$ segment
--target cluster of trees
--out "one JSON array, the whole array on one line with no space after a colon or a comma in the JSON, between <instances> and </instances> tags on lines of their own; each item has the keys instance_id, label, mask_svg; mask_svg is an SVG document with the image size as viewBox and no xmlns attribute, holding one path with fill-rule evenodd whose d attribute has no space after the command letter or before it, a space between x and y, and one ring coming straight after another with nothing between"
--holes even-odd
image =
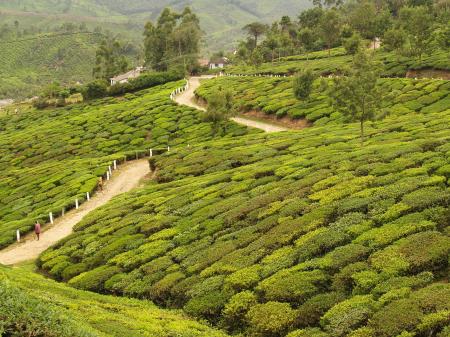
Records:
<instances>
[{"instance_id":1,"label":"cluster of trees","mask_svg":"<svg viewBox=\"0 0 450 337\"><path fill-rule=\"evenodd\" d=\"M126 71L129 67L129 63L125 55L125 51L123 45L117 38L113 37L108 37L102 40L96 52L96 58L95 65L93 70L93 74L94 78L99 79L103 79L107 81L111 78L118 74Z\"/></svg>"},{"instance_id":2,"label":"cluster of trees","mask_svg":"<svg viewBox=\"0 0 450 337\"><path fill-rule=\"evenodd\" d=\"M164 71L175 68L183 70L187 72L192 72L198 65L198 55L200 48L200 42L202 34L198 17L187 6L181 14L174 12L168 8L164 9L156 23L149 22L145 25L144 36L145 62L146 66L159 71Z\"/></svg>"},{"instance_id":3,"label":"cluster of trees","mask_svg":"<svg viewBox=\"0 0 450 337\"><path fill-rule=\"evenodd\" d=\"M66 105L69 97L76 94L80 94L84 100L89 100L111 96L116 96L141 90L170 82L179 80L183 78L184 73L173 71L167 72L154 72L145 74L133 79L126 83L118 83L109 87L107 82L102 79L95 80L84 85L73 86L66 88L62 86L57 82L54 82L45 87L39 98L33 101L35 108L42 109L52 106L61 107Z\"/></svg>"},{"instance_id":4,"label":"cluster of trees","mask_svg":"<svg viewBox=\"0 0 450 337\"><path fill-rule=\"evenodd\" d=\"M357 0L348 2L328 0L322 1L314 1L316 7L303 11L295 20L287 16L269 26L261 23L255 22L244 27L248 35L247 39L240 41L236 56L237 60L257 66L264 61L269 62L281 57L318 50L329 49L337 46L344 45L349 53L356 53L357 47L361 39L374 40L380 38L388 49L420 57L425 52L437 47L444 48L449 48L450 30L448 23L450 16L450 8L448 1L434 0L401 0L397 1L385 0L372 1L368 0Z\"/></svg>"}]
</instances>

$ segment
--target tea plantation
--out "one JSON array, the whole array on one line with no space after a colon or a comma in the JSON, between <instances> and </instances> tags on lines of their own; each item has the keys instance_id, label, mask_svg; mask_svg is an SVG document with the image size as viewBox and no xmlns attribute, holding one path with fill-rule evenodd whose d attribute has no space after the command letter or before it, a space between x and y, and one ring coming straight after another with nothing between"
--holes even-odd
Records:
<instances>
[{"instance_id":1,"label":"tea plantation","mask_svg":"<svg viewBox=\"0 0 450 337\"><path fill-rule=\"evenodd\" d=\"M65 84L88 81L92 79L92 68L95 62L95 52L98 41L98 36L86 34L69 34L71 35L37 36L33 38L27 38L16 41L7 41L1 40L0 59L0 98L24 98L37 94L45 85L55 81Z\"/></svg>"},{"instance_id":2,"label":"tea plantation","mask_svg":"<svg viewBox=\"0 0 450 337\"><path fill-rule=\"evenodd\" d=\"M22 233L29 231L37 219L45 223L48 219L48 213L53 212L55 216L61 214L63 206L67 210L74 207L76 197L81 203L86 197L86 192L92 193L96 188L100 176L104 175L111 162L116 159L120 162L126 158L131 159L148 154L150 148L162 150L168 146L176 148L205 141L213 137L211 125L201 121L199 112L187 107L179 107L169 99L170 92L184 84L184 80L116 98L109 98L52 110L34 110L13 115L0 116L0 194L0 247L4 247L15 240L15 230L20 229ZM230 135L241 135L247 133L246 129L235 124L230 123L225 130Z\"/></svg>"},{"instance_id":3,"label":"tea plantation","mask_svg":"<svg viewBox=\"0 0 450 337\"><path fill-rule=\"evenodd\" d=\"M12 269L0 267L0 323L0 335L5 336L92 337L122 336L139 337L169 336L192 337L222 337L227 335L187 318L181 312L162 310L149 302L107 296L76 290L65 285L54 282L34 273L18 268Z\"/></svg>"},{"instance_id":4,"label":"tea plantation","mask_svg":"<svg viewBox=\"0 0 450 337\"><path fill-rule=\"evenodd\" d=\"M281 59L273 63L263 63L260 67L256 68L252 66L244 65L234 66L226 69L229 74L271 74L278 75L293 74L303 69L307 68L324 75L335 73L341 73L352 61L352 55L346 55L342 48L337 48L332 50L331 57L328 57L328 51L321 51L312 53L308 56L304 55L292 56ZM424 55L421 60L413 57L399 56L394 53L377 50L375 53L375 59L383 64L382 76L387 77L404 77L409 70L432 69L450 71L450 57L447 51L436 51L430 54Z\"/></svg>"},{"instance_id":5,"label":"tea plantation","mask_svg":"<svg viewBox=\"0 0 450 337\"><path fill-rule=\"evenodd\" d=\"M366 123L367 137L364 147L360 147L358 124L330 123L340 118L329 111L312 120L330 119L302 131L273 134L253 134L207 141L153 159L151 164L159 166L158 182L132 193L120 196L88 216L76 226L74 233L41 255L37 266L54 278L79 289L146 299L168 308L182 308L188 314L208 321L232 334L264 337L281 336L334 337L449 336L450 314L449 255L450 251L450 111L448 82L398 80L382 84L399 91L394 105L384 104L393 111L382 120ZM232 83L237 95L266 107L273 101L278 104L290 94L289 81L256 79L247 86L241 79ZM326 106L316 91L312 104L320 109ZM198 90L206 93L215 81Z\"/></svg>"},{"instance_id":6,"label":"tea plantation","mask_svg":"<svg viewBox=\"0 0 450 337\"><path fill-rule=\"evenodd\" d=\"M276 77L272 78L262 77L221 77L216 79L205 81L196 93L199 97L207 101L210 95L220 87L230 88L235 94L237 104L242 112L257 110L279 118L287 116L293 119L304 119L317 125L324 125L330 123L341 123L345 121L344 116L332 108L329 98L321 87L320 80L316 80L314 89L309 100L299 101L293 96L292 78ZM407 79L394 79L386 78L379 81L383 94L383 103L378 118L382 118L386 115L393 116L400 116L408 114L413 117L419 113L426 114L433 112L442 112L450 107L450 82L445 80ZM326 78L321 80L332 82Z\"/></svg>"}]
</instances>

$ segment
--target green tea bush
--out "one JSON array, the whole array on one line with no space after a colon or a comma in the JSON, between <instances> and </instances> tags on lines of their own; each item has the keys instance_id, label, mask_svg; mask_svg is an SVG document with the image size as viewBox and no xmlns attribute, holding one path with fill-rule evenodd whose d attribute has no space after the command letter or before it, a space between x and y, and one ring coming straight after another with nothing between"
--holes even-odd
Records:
<instances>
[{"instance_id":1,"label":"green tea bush","mask_svg":"<svg viewBox=\"0 0 450 337\"><path fill-rule=\"evenodd\" d=\"M268 302L264 304L258 304L252 307L247 314L247 319L250 329L261 336L282 336L291 327L295 320L295 311L291 308L289 304L277 302Z\"/></svg>"},{"instance_id":2,"label":"green tea bush","mask_svg":"<svg viewBox=\"0 0 450 337\"><path fill-rule=\"evenodd\" d=\"M330 102L323 94L319 79L314 83L310 97L306 100L298 100L294 98L292 79L288 78L242 77L223 77L207 81L196 91L197 96L207 101L209 96L220 87L229 87L237 94L236 101L242 113L255 110L270 115L274 114L278 117L286 116L292 119L304 119L317 125L325 125L331 123L340 123L344 122L341 115L335 111ZM427 108L439 104L444 108L449 106L448 99L448 91L438 90L446 82L441 80L385 79L381 79L379 85L385 93L378 118L382 118L386 115L403 115L416 111L425 113ZM393 163L385 167L381 165L377 166L376 171L370 174L382 173L382 169L396 172L403 163L397 164ZM400 84L395 100L391 99L390 93ZM429 97L430 93L435 95L433 100L419 99L420 98ZM424 83L430 83L430 81L436 85L424 87ZM424 89L435 90L431 93ZM435 107L429 111L437 111ZM325 78L320 81L327 81Z\"/></svg>"},{"instance_id":3,"label":"green tea bush","mask_svg":"<svg viewBox=\"0 0 450 337\"><path fill-rule=\"evenodd\" d=\"M175 88L185 85L183 81L157 85L178 78L178 74L155 74L138 80L156 87L135 93L123 98L107 98L44 111L31 110L12 116L0 116L0 150L4 155L0 159L0 226L2 230L0 237L0 248L15 241L15 230L20 229L23 234L31 230L36 220L46 223L50 211L56 217L61 214L64 207L66 212L75 207L75 198L81 203L86 200L86 192L93 193L96 188L99 176L106 178L105 172L115 159L120 165L125 159L130 160L143 157L149 154L149 149L153 147L155 155L161 155L169 145L176 148L205 141L212 138L210 124L201 122L200 113L190 108L175 105L168 97ZM244 128L230 123L227 128L227 133L234 135L246 133ZM184 123L181 128L180 121Z\"/></svg>"},{"instance_id":4,"label":"green tea bush","mask_svg":"<svg viewBox=\"0 0 450 337\"><path fill-rule=\"evenodd\" d=\"M10 268L0 267L0 334L7 336L25 336L60 337L71 336L89 337L112 336L116 337L125 336L173 336L177 335L199 337L226 337L226 334L190 319L176 311L162 310L149 302L96 294L91 292L80 291L59 283L47 279L24 268Z\"/></svg>"},{"instance_id":5,"label":"green tea bush","mask_svg":"<svg viewBox=\"0 0 450 337\"><path fill-rule=\"evenodd\" d=\"M76 226L73 234L41 255L39 262L42 270L51 276L72 282L101 266L111 267L113 274L101 283L102 291L117 295L149 299L167 307L175 307L237 334L261 336L284 336L290 333L316 336L377 336L382 327L371 324L373 317L395 302L406 300L423 289L437 285L447 277L449 247L448 184L444 166L448 165L449 104L443 109L414 112L406 108L367 124L367 140L362 148L358 142L359 125L336 120L302 130L271 134L255 133L211 139L207 137L200 143L191 142L188 132L190 110L178 107L175 114L169 113L173 106L151 104L137 98L141 105L151 110L158 109L158 132L165 136L160 127L172 129L182 115L184 140L190 144L154 158L152 164L158 171L157 181L146 184L143 188L119 197L89 215ZM207 91L220 83L229 83L247 106L262 108L290 101L289 80L282 78L225 78L205 83L198 91ZM422 318L414 321L412 330L404 331L409 334L417 333L422 325L441 333L444 294L437 288L429 288L429 301L422 301L419 308L427 307ZM444 80L383 79L380 84L398 91L398 96L414 90L414 96L443 90ZM147 139L134 126L146 120L147 114L135 107L117 114L130 130L125 136ZM316 87L309 102L295 102L305 109L327 109L327 100ZM392 310L392 321L403 321L403 314ZM386 98L386 108L398 105Z\"/></svg>"}]
</instances>

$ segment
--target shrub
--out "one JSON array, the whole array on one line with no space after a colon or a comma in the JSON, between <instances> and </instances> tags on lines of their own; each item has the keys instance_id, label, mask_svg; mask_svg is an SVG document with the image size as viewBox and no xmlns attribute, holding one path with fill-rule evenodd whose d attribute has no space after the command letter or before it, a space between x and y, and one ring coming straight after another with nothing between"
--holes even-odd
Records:
<instances>
[{"instance_id":1,"label":"shrub","mask_svg":"<svg viewBox=\"0 0 450 337\"><path fill-rule=\"evenodd\" d=\"M271 301L263 304L257 304L250 309L247 315L247 321L251 330L264 336L270 337L283 336L291 327L295 320L295 311L291 308L289 304Z\"/></svg>"},{"instance_id":2,"label":"shrub","mask_svg":"<svg viewBox=\"0 0 450 337\"><path fill-rule=\"evenodd\" d=\"M272 276L260 282L256 289L263 294L264 298L268 300L281 300L289 302L300 303L306 300L319 292L324 288L328 281L328 276L323 272L318 270L310 271L298 271L294 269L283 270L278 272Z\"/></svg>"},{"instance_id":3,"label":"shrub","mask_svg":"<svg viewBox=\"0 0 450 337\"><path fill-rule=\"evenodd\" d=\"M301 100L308 99L311 93L312 89L313 83L316 77L313 72L309 69L301 73L297 74L294 78L293 83L293 87L294 95L297 99Z\"/></svg>"},{"instance_id":4,"label":"shrub","mask_svg":"<svg viewBox=\"0 0 450 337\"><path fill-rule=\"evenodd\" d=\"M86 337L97 336L97 334L89 331L91 330L82 324L74 322L65 311L46 300L30 296L27 292L14 286L0 275L0 313L0 334L6 336L35 336L58 337L70 337L75 336Z\"/></svg>"},{"instance_id":5,"label":"shrub","mask_svg":"<svg viewBox=\"0 0 450 337\"><path fill-rule=\"evenodd\" d=\"M96 81L89 83L84 87L83 87L81 91L84 100L91 100L93 99L105 97L107 93L107 84L102 80L96 80Z\"/></svg>"},{"instance_id":6,"label":"shrub","mask_svg":"<svg viewBox=\"0 0 450 337\"><path fill-rule=\"evenodd\" d=\"M347 334L365 324L375 310L375 301L373 300L371 295L365 295L363 296L355 296L336 305L329 310L322 318L321 323L325 330L334 336L339 337Z\"/></svg>"},{"instance_id":7,"label":"shrub","mask_svg":"<svg viewBox=\"0 0 450 337\"><path fill-rule=\"evenodd\" d=\"M255 294L249 291L245 291L233 295L225 306L223 313L224 318L227 325L231 330L243 330L245 322L245 317L248 311L257 304L257 298Z\"/></svg>"},{"instance_id":8,"label":"shrub","mask_svg":"<svg viewBox=\"0 0 450 337\"><path fill-rule=\"evenodd\" d=\"M233 289L237 291L241 291L252 287L256 285L260 279L259 271L262 268L258 265L254 265L254 266L247 268L242 269L228 276L225 280L225 284L229 286Z\"/></svg>"},{"instance_id":9,"label":"shrub","mask_svg":"<svg viewBox=\"0 0 450 337\"><path fill-rule=\"evenodd\" d=\"M100 292L104 291L104 283L114 275L120 273L121 269L115 266L104 265L95 269L85 272L73 278L69 282L69 284L76 288L80 289Z\"/></svg>"},{"instance_id":10,"label":"shrub","mask_svg":"<svg viewBox=\"0 0 450 337\"><path fill-rule=\"evenodd\" d=\"M344 295L342 293L334 292L330 292L317 295L313 297L308 300L298 308L297 312L297 316L296 325L303 327L314 326L318 326L320 319L328 310L341 301L345 299Z\"/></svg>"}]
</instances>

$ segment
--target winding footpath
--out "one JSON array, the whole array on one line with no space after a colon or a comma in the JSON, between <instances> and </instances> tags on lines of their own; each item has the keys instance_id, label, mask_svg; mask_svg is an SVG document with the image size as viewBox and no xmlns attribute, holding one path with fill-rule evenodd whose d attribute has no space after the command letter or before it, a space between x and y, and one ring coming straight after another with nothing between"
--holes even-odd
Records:
<instances>
[{"instance_id":1,"label":"winding footpath","mask_svg":"<svg viewBox=\"0 0 450 337\"><path fill-rule=\"evenodd\" d=\"M128 162L120 166L114 173L110 181L105 184L103 191L99 191L94 194L89 201L84 203L77 209L69 211L64 217L60 217L55 220L53 225L45 225L41 234L40 241L36 240L34 233L27 234L22 239L20 243L16 243L0 251L0 264L9 265L13 265L36 259L44 251L72 233L73 227L83 219L87 214L104 205L114 197L138 187L145 178L151 178L148 160L142 159ZM195 102L195 90L201 85L200 80L214 77L212 76L204 76L202 77L193 77L189 79L189 88L175 97L175 101L179 104L186 105L204 111L206 110ZM266 132L277 132L289 130L285 128L260 121L251 120L243 117L235 117L231 119L237 123L247 126L260 129Z\"/></svg>"},{"instance_id":2,"label":"winding footpath","mask_svg":"<svg viewBox=\"0 0 450 337\"><path fill-rule=\"evenodd\" d=\"M174 97L174 100L179 104L188 106L204 111L207 109L197 104L195 98L195 90L201 85L201 80L214 78L216 76L202 76L200 77L191 77L189 80L189 86L187 90L181 93ZM230 119L239 124L254 128L257 128L269 133L285 131L289 130L289 129L261 121L256 121L252 119L248 119L244 117L234 117Z\"/></svg>"},{"instance_id":3,"label":"winding footpath","mask_svg":"<svg viewBox=\"0 0 450 337\"><path fill-rule=\"evenodd\" d=\"M78 210L73 210L69 212L63 217L55 219L54 224L43 226L43 231L38 242L33 233L29 234L22 238L21 243L16 243L1 251L0 252L0 264L8 265L12 265L35 259L45 250L67 236L71 234L74 226L83 219L84 216L106 203L115 196L129 191L139 186L141 182L144 178L150 178L150 173L149 164L147 159L128 162L120 166L113 173L111 180L105 183L103 191L96 192L89 201L82 204Z\"/></svg>"}]
</instances>

